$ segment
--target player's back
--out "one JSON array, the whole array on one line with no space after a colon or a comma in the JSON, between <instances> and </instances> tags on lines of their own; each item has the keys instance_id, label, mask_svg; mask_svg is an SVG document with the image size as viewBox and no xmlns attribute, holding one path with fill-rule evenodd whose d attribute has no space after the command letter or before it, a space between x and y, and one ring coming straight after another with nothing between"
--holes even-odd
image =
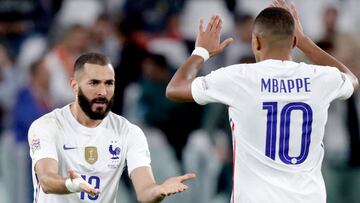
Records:
<instances>
[{"instance_id":1,"label":"player's back","mask_svg":"<svg viewBox=\"0 0 360 203\"><path fill-rule=\"evenodd\" d=\"M267 60L260 63L231 67L233 74L231 78L238 82L234 97L233 103L229 106L229 116L234 126L235 162L235 199L243 198L256 201L263 200L267 202L325 202L325 189L321 173L321 164L323 156L323 146L322 142L327 116L327 111L331 101L339 97L348 96L350 91L341 92L341 74L337 69L330 67L324 67L286 61Z\"/></svg>"},{"instance_id":2,"label":"player's back","mask_svg":"<svg viewBox=\"0 0 360 203\"><path fill-rule=\"evenodd\" d=\"M321 164L323 157L323 146L322 142L327 116L327 112L330 102L336 98L347 97L351 95L352 87L347 78L335 68L311 65L289 61L268 60L253 64L243 64L231 66L221 69L205 77L202 84L209 92L205 101L215 101L227 104L229 108L229 118L233 133L234 159L234 175L233 202L326 202L325 188L321 172ZM203 98L197 97L197 91L193 90L197 102L201 103ZM215 87L215 84L220 84L220 87Z\"/></svg>"}]
</instances>

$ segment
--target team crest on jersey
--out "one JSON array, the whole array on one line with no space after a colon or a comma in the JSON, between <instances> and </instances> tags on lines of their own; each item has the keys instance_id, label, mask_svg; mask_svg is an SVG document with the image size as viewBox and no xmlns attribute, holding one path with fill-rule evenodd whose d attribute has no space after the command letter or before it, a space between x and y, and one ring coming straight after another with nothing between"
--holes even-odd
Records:
<instances>
[{"instance_id":1,"label":"team crest on jersey","mask_svg":"<svg viewBox=\"0 0 360 203\"><path fill-rule=\"evenodd\" d=\"M119 156L121 151L120 147L115 147L114 145L110 145L109 147L109 151L112 156L111 159L119 159Z\"/></svg>"},{"instance_id":2,"label":"team crest on jersey","mask_svg":"<svg viewBox=\"0 0 360 203\"><path fill-rule=\"evenodd\" d=\"M96 147L91 146L89 147L85 147L85 159L89 164L93 164L98 160L98 156L97 149Z\"/></svg>"},{"instance_id":3,"label":"team crest on jersey","mask_svg":"<svg viewBox=\"0 0 360 203\"><path fill-rule=\"evenodd\" d=\"M110 161L108 165L109 168L116 169L119 165L121 161L119 155L120 157L121 152L121 148L118 146L117 145L117 141L111 141L108 148L109 154L111 155L110 157Z\"/></svg>"}]
</instances>

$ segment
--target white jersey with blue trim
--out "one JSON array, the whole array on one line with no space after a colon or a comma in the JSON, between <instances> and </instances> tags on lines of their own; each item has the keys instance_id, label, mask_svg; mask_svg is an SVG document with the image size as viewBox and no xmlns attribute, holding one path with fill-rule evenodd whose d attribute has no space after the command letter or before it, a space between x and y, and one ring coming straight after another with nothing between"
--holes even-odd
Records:
<instances>
[{"instance_id":1,"label":"white jersey with blue trim","mask_svg":"<svg viewBox=\"0 0 360 203\"><path fill-rule=\"evenodd\" d=\"M127 166L129 174L137 167L145 166L150 167L150 155L146 139L141 129L127 121L126 119L111 112L107 115L97 127L93 128L88 128L80 124L74 117L70 111L70 104L43 116L37 120L30 126L28 139L30 147L30 153L32 160L34 192L34 203L55 203L59 202L64 203L82 203L86 202L90 203L116 203L116 196L118 189L118 184L122 173ZM36 162L44 158L51 158L57 161L59 169L58 174L64 177L68 177L68 170L73 169L86 181L100 190L100 194L95 196L89 195L83 192L63 195L51 194L45 194L40 185L34 169Z\"/></svg>"},{"instance_id":2,"label":"white jersey with blue trim","mask_svg":"<svg viewBox=\"0 0 360 203\"><path fill-rule=\"evenodd\" d=\"M330 103L336 99L347 99L353 92L353 87L349 78L334 67L319 66L289 61L267 60L252 64L239 64L219 69L203 77L197 77L192 84L192 96L197 103L202 105L213 102L222 103L229 107L229 115L233 136L234 170L232 203L240 203L266 202L270 203L293 202L326 203L326 192L321 170L321 166L324 150L322 141Z\"/></svg>"}]
</instances>

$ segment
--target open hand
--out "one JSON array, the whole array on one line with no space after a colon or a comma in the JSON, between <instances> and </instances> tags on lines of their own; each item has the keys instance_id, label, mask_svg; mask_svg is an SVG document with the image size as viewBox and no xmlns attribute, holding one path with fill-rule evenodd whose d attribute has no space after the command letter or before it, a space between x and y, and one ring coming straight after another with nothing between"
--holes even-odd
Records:
<instances>
[{"instance_id":1,"label":"open hand","mask_svg":"<svg viewBox=\"0 0 360 203\"><path fill-rule=\"evenodd\" d=\"M296 7L294 2L291 3L289 7L288 3L284 0L272 0L272 2L270 5L270 6L275 7L279 7L284 9L288 11L292 14L295 24L295 35L299 44L301 41L301 40L305 38L305 34L304 34L302 26L298 15Z\"/></svg>"},{"instance_id":2,"label":"open hand","mask_svg":"<svg viewBox=\"0 0 360 203\"><path fill-rule=\"evenodd\" d=\"M225 40L220 44L220 34L222 27L222 20L220 16L216 15L212 16L212 17L205 30L204 31L203 23L203 19L200 19L199 30L196 41L195 46L198 47L202 47L206 49L209 53L211 57L217 54L222 52L226 47L232 43L233 39L229 38Z\"/></svg>"},{"instance_id":3,"label":"open hand","mask_svg":"<svg viewBox=\"0 0 360 203\"><path fill-rule=\"evenodd\" d=\"M86 182L87 181L82 181L79 183L79 186L82 191L87 193L93 196L97 195L99 194L99 190L94 188L93 186ZM81 180L83 180L82 179L80 175L79 175L73 170L71 169L68 171L70 179L74 180L78 178L81 178Z\"/></svg>"},{"instance_id":4,"label":"open hand","mask_svg":"<svg viewBox=\"0 0 360 203\"><path fill-rule=\"evenodd\" d=\"M189 173L182 176L173 177L168 179L162 184L157 187L157 192L159 197L163 198L166 196L172 195L177 193L182 192L188 189L188 186L183 183L185 181L195 178L195 174Z\"/></svg>"}]
</instances>

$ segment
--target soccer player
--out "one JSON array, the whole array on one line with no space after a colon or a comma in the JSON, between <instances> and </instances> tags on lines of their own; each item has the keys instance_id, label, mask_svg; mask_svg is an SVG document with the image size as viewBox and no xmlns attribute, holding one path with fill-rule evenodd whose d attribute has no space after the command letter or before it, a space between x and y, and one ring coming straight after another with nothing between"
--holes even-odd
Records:
<instances>
[{"instance_id":1,"label":"soccer player","mask_svg":"<svg viewBox=\"0 0 360 203\"><path fill-rule=\"evenodd\" d=\"M227 105L229 109L229 118L233 136L233 147L234 165L232 203L251 202L297 202L326 203L326 197L325 187L321 171L321 165L324 153L324 148L322 143L329 104L335 99L347 99L358 85L357 78L351 73L347 67L318 47L304 34L294 5L288 6L284 0L274 0L271 7L265 9L255 18L252 40L252 47L257 63L251 64L239 64L219 69L203 77L196 77L204 62L210 57L222 52L225 47L231 43L232 39L227 39L220 44L220 34L222 22L220 16L213 16L205 30L201 19L196 42L196 47L193 53L177 71L168 85L166 93L168 98L177 101L194 101L201 105L213 102L218 102ZM317 65L298 63L291 61L291 55L292 49L297 46L310 59Z\"/></svg>"},{"instance_id":2,"label":"soccer player","mask_svg":"<svg viewBox=\"0 0 360 203\"><path fill-rule=\"evenodd\" d=\"M74 67L74 77L71 81L71 87L76 95L74 102L60 109L55 110L34 121L29 130L28 140L31 150L34 190L34 202L49 203L59 202L63 203L90 202L115 203L119 180L126 166L138 197L139 202L160 202L165 196L184 191L188 188L183 182L194 177L194 174L187 174L182 176L170 178L160 185L156 184L150 166L150 155L146 139L141 129L132 124L122 117L110 112L113 103L114 87L114 70L108 58L98 53L88 53L80 56L76 61Z\"/></svg>"}]
</instances>

